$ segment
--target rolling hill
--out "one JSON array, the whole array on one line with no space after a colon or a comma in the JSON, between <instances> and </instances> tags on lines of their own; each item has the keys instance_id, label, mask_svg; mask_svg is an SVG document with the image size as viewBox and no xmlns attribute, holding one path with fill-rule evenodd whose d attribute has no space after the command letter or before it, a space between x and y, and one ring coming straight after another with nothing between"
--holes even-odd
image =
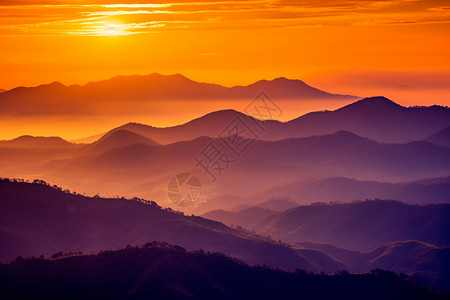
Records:
<instances>
[{"instance_id":1,"label":"rolling hill","mask_svg":"<svg viewBox=\"0 0 450 300\"><path fill-rule=\"evenodd\" d=\"M387 271L375 270L366 274L352 274L344 273L332 276L309 274L301 270L291 273L264 267L251 267L237 260L219 253L189 252L178 246L171 246L164 243L153 242L141 247L130 247L116 251L106 251L96 255L75 256L53 260L36 259L18 260L10 264L0 266L0 297L7 299L28 299L32 298L47 299L215 299L354 299L449 299L448 294L435 292L427 288L417 285L408 278Z\"/></svg>"},{"instance_id":2,"label":"rolling hill","mask_svg":"<svg viewBox=\"0 0 450 300\"><path fill-rule=\"evenodd\" d=\"M292 247L240 230L230 228L220 223L195 216L186 216L181 213L163 209L153 202L138 200L91 198L73 194L39 183L11 182L5 179L0 181L0 237L2 241L0 245L0 260L7 261L19 256L38 256L42 254L47 256L57 252L93 252L105 249L117 249L130 245L137 245L156 240L177 244L190 250L204 249L210 251L219 251L238 258L252 264L268 264L284 268L303 268L309 270L324 270L330 272L345 268L345 266L318 251Z\"/></svg>"},{"instance_id":3,"label":"rolling hill","mask_svg":"<svg viewBox=\"0 0 450 300\"><path fill-rule=\"evenodd\" d=\"M153 139L159 143L166 144L184 140L190 140L201 136L216 137L235 119L239 118L251 128L261 139L270 141L309 136L329 134L339 131L349 131L361 136L381 142L396 143L404 143L426 139L432 134L450 125L450 108L437 106L425 107L404 107L384 97L365 98L333 111L313 112L284 123L273 120L264 120L264 132L256 125L262 125L254 118L233 110L226 110L214 112L178 126L163 128L159 128L141 124L129 123L112 130L129 130Z\"/></svg>"},{"instance_id":4,"label":"rolling hill","mask_svg":"<svg viewBox=\"0 0 450 300\"><path fill-rule=\"evenodd\" d=\"M297 182L312 177L349 177L375 181L409 181L433 177L448 176L450 169L450 149L423 141L404 144L394 144L380 143L343 131L327 135L283 140L271 142L256 140L239 158L229 150L222 139L213 139L206 137L165 145L159 145L143 136L138 136L128 131L122 131L128 138L121 142L122 136L109 134L103 140L91 145L75 145L66 149L44 149L37 151L30 149L0 148L0 171L3 176L27 178L31 180L39 178L85 193L94 195L98 193L108 196L123 195L131 197L153 198L163 205L171 205L166 196L167 183L172 176L182 172L189 172L199 177L205 188L205 200L222 195L233 194L245 198L275 186L282 186L290 182ZM196 165L195 158L200 156L203 149L211 142L226 152L231 162L228 170L216 174L217 184L204 174L204 170ZM443 198L437 185L436 192L430 192L430 196ZM359 195L348 191L345 195L353 196L345 200L354 200L353 195ZM351 181L350 187L365 184ZM422 185L422 195L426 195L427 186ZM256 203L268 200L261 197ZM233 206L244 204L237 201ZM366 190L362 187L362 196ZM390 189L386 188L388 197ZM406 195L412 191L402 193Z\"/></svg>"},{"instance_id":5,"label":"rolling hill","mask_svg":"<svg viewBox=\"0 0 450 300\"><path fill-rule=\"evenodd\" d=\"M392 270L399 273L407 274L416 278L422 282L450 290L450 251L450 247L440 247L417 241L396 241L382 246L369 252L362 252L343 249L331 245L306 242L296 243L310 249L315 249L327 254L335 259L344 263L354 271L361 272L367 271L375 268Z\"/></svg>"},{"instance_id":6,"label":"rolling hill","mask_svg":"<svg viewBox=\"0 0 450 300\"><path fill-rule=\"evenodd\" d=\"M22 149L25 148L29 149L56 148L66 148L74 145L70 143L59 137L40 137L34 136L24 135L11 140L4 141L0 141L0 148L18 148Z\"/></svg>"},{"instance_id":7,"label":"rolling hill","mask_svg":"<svg viewBox=\"0 0 450 300\"><path fill-rule=\"evenodd\" d=\"M305 206L300 206L281 212L260 208L249 208L238 212L212 211L201 216L228 224L240 225L261 234L268 235L286 241L301 242L311 242L329 244L342 248L361 251L369 251L388 243L397 241L416 240L436 245L450 246L448 231L450 227L450 204L431 204L420 206L407 204L395 201L372 200L368 201L340 204L316 204Z\"/></svg>"},{"instance_id":8,"label":"rolling hill","mask_svg":"<svg viewBox=\"0 0 450 300\"><path fill-rule=\"evenodd\" d=\"M354 200L377 199L393 199L412 204L429 203L450 203L450 177L445 177L425 179L414 181L393 183L372 181L365 181L341 177L331 177L327 178L312 178L274 187L263 191L251 197L241 200L250 204L272 197L277 198L287 198L300 204L305 204L315 202L346 202Z\"/></svg>"},{"instance_id":9,"label":"rolling hill","mask_svg":"<svg viewBox=\"0 0 450 300\"><path fill-rule=\"evenodd\" d=\"M153 107L152 103L156 101L185 100L203 100L208 101L228 99L253 99L263 90L279 99L285 98L294 99L356 99L354 96L331 94L312 87L299 80L292 80L284 78L275 79L271 81L263 80L247 86L226 87L215 84L202 83L191 80L179 74L165 75L154 73L143 76L119 76L106 80L86 84L82 86L76 85L66 86L58 82L32 87L18 87L0 94L0 109L1 115L14 115L26 113L32 114L43 113L65 113L69 112L88 113L94 113L102 111L106 113L118 113L123 112L123 107L145 110Z\"/></svg>"},{"instance_id":10,"label":"rolling hill","mask_svg":"<svg viewBox=\"0 0 450 300\"><path fill-rule=\"evenodd\" d=\"M432 142L438 145L446 147L450 147L450 126L449 126L444 129L432 135L426 139L427 141Z\"/></svg>"}]
</instances>

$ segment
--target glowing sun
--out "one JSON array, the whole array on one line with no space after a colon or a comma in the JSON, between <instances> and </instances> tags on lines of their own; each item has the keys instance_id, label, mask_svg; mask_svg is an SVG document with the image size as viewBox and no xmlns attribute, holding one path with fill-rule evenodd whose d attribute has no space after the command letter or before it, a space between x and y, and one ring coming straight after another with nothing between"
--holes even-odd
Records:
<instances>
[{"instance_id":1,"label":"glowing sun","mask_svg":"<svg viewBox=\"0 0 450 300\"><path fill-rule=\"evenodd\" d=\"M109 36L113 36L122 35L123 33L121 29L117 24L109 23L105 25L104 30L104 34Z\"/></svg>"}]
</instances>

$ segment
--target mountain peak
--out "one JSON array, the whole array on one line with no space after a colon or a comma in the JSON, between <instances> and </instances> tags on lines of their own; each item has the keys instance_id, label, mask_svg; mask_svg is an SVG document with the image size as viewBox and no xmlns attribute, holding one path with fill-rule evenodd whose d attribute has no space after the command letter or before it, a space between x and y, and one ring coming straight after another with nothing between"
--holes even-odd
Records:
<instances>
[{"instance_id":1,"label":"mountain peak","mask_svg":"<svg viewBox=\"0 0 450 300\"><path fill-rule=\"evenodd\" d=\"M43 148L62 147L69 146L72 144L59 137L55 136L48 136L50 137L40 136L23 135L18 137L11 140L5 141L0 141L0 146L16 147L21 148Z\"/></svg>"},{"instance_id":2,"label":"mountain peak","mask_svg":"<svg viewBox=\"0 0 450 300\"><path fill-rule=\"evenodd\" d=\"M63 83L56 81L53 82L48 84L44 84L37 87L39 88L62 88L66 87Z\"/></svg>"},{"instance_id":3,"label":"mountain peak","mask_svg":"<svg viewBox=\"0 0 450 300\"><path fill-rule=\"evenodd\" d=\"M359 103L370 104L381 105L387 105L395 107L402 107L402 106L391 100L383 96L374 96L372 97L367 97L360 100L355 103Z\"/></svg>"},{"instance_id":4,"label":"mountain peak","mask_svg":"<svg viewBox=\"0 0 450 300\"><path fill-rule=\"evenodd\" d=\"M137 144L156 145L158 144L153 139L146 137L134 132L124 129L120 129L111 131L106 134L97 141L91 144L90 151L95 154L109 150L115 148L121 148Z\"/></svg>"},{"instance_id":5,"label":"mountain peak","mask_svg":"<svg viewBox=\"0 0 450 300\"><path fill-rule=\"evenodd\" d=\"M355 112L369 111L372 113L377 112L381 112L381 113L385 112L404 108L404 107L387 98L383 96L376 96L372 97L369 97L361 99L355 102L340 108L337 111L355 110Z\"/></svg>"}]
</instances>

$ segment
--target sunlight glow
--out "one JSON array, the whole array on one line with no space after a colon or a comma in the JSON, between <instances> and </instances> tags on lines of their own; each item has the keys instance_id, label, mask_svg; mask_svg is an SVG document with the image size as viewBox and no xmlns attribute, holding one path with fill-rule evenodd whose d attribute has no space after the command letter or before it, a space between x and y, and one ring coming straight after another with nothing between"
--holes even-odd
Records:
<instances>
[{"instance_id":1,"label":"sunlight glow","mask_svg":"<svg viewBox=\"0 0 450 300\"><path fill-rule=\"evenodd\" d=\"M117 36L130 34L123 30L123 26L111 23L109 23L105 25L103 29L103 34L101 35L110 36Z\"/></svg>"}]
</instances>

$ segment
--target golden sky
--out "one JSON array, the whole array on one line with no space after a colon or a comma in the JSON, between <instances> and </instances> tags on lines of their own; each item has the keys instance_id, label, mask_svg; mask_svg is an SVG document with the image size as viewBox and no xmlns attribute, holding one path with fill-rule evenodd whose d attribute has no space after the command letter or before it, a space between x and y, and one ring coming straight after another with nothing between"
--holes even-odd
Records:
<instances>
[{"instance_id":1,"label":"golden sky","mask_svg":"<svg viewBox=\"0 0 450 300\"><path fill-rule=\"evenodd\" d=\"M282 76L301 79L314 86L332 92L368 96L378 94L386 94L406 104L425 104L433 102L449 105L450 65L450 4L448 0L393 0L379 1L359 0L345 1L341 0L307 1L284 0L248 1L157 1L122 0L112 1L90 0L0 0L0 88L9 89L18 86L30 86L57 81L67 84L78 84L105 79L118 75L160 73L165 74L180 73L194 80L223 84L227 86L248 84L261 79L271 79Z\"/></svg>"}]
</instances>

